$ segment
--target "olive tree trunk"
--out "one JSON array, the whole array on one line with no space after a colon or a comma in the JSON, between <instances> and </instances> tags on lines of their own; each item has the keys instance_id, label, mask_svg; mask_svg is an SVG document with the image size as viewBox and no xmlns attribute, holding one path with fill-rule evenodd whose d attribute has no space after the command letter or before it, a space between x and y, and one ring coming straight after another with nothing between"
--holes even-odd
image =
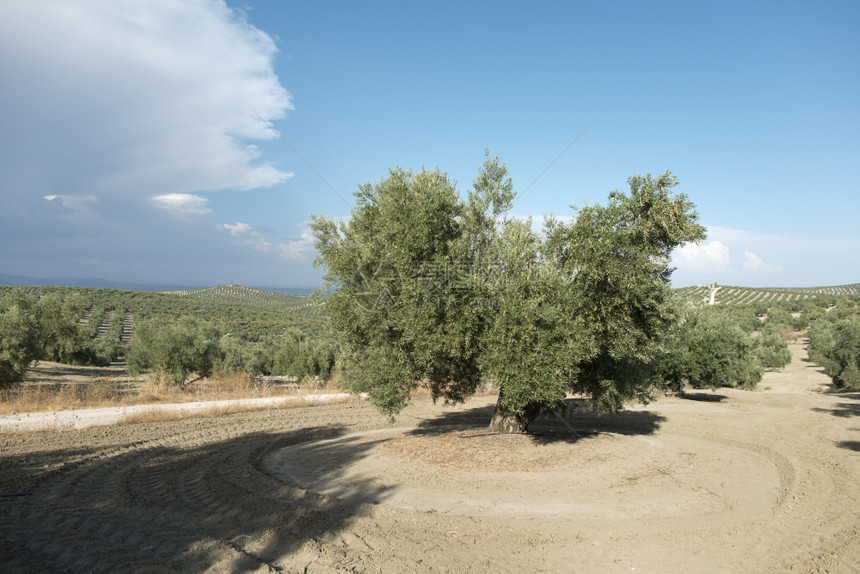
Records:
<instances>
[{"instance_id":1,"label":"olive tree trunk","mask_svg":"<svg viewBox=\"0 0 860 574\"><path fill-rule=\"evenodd\" d=\"M502 397L500 393L488 430L491 432L506 433L526 433L529 425L538 415L541 409L541 404L536 402L527 404L521 413L516 413L505 406L502 402Z\"/></svg>"}]
</instances>

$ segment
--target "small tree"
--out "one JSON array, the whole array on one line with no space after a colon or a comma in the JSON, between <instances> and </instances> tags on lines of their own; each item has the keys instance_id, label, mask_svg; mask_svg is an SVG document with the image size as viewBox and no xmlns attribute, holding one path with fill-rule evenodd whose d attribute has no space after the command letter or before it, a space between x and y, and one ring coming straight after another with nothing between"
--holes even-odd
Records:
<instances>
[{"instance_id":1,"label":"small tree","mask_svg":"<svg viewBox=\"0 0 860 574\"><path fill-rule=\"evenodd\" d=\"M781 369L791 362L792 355L784 335L785 325L776 324L772 325L769 323L756 339L754 339L757 357L764 368Z\"/></svg>"},{"instance_id":2,"label":"small tree","mask_svg":"<svg viewBox=\"0 0 860 574\"><path fill-rule=\"evenodd\" d=\"M33 362L42 356L42 343L41 330L38 319L38 305L35 297L26 294L18 288L0 299L0 389L14 386L22 381L27 370Z\"/></svg>"},{"instance_id":3,"label":"small tree","mask_svg":"<svg viewBox=\"0 0 860 574\"><path fill-rule=\"evenodd\" d=\"M746 389L753 389L763 377L763 368L758 355L755 341L727 315L707 309L689 310L671 331L666 341L658 364L661 377L669 389L675 392L682 393L686 384L694 388L740 387Z\"/></svg>"},{"instance_id":4,"label":"small tree","mask_svg":"<svg viewBox=\"0 0 860 574\"><path fill-rule=\"evenodd\" d=\"M42 359L67 363L74 363L78 361L88 343L78 321L84 312L85 302L79 293L71 293L64 298L52 292L39 298L37 307L40 326L40 335L42 351L41 355Z\"/></svg>"},{"instance_id":5,"label":"small tree","mask_svg":"<svg viewBox=\"0 0 860 574\"><path fill-rule=\"evenodd\" d=\"M217 329L207 322L191 316L183 316L173 323L167 323L152 320L143 322L135 330L135 335L129 347L127 359L127 366L130 373L136 374L145 369L154 369L159 372L171 375L176 385L182 385L190 373L196 373L202 377L210 375L215 365L219 363L220 353L219 341L220 335Z\"/></svg>"},{"instance_id":6,"label":"small tree","mask_svg":"<svg viewBox=\"0 0 860 574\"><path fill-rule=\"evenodd\" d=\"M831 377L836 388L851 390L860 390L860 316L854 316L833 322L822 319L816 321L810 331L810 359L823 366Z\"/></svg>"}]
</instances>

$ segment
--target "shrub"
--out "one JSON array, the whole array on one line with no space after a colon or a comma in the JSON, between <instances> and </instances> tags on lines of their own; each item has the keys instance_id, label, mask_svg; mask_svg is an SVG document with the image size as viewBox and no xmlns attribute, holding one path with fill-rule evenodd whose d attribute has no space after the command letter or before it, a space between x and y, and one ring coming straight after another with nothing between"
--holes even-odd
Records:
<instances>
[{"instance_id":1,"label":"shrub","mask_svg":"<svg viewBox=\"0 0 860 574\"><path fill-rule=\"evenodd\" d=\"M162 374L170 374L175 385L182 385L192 371L202 377L210 375L214 367L220 360L219 331L208 322L189 316L184 316L174 323L165 323L161 321L146 321L136 328L135 336L129 348L127 360L129 373L137 374L144 369L153 369Z\"/></svg>"},{"instance_id":2,"label":"shrub","mask_svg":"<svg viewBox=\"0 0 860 574\"><path fill-rule=\"evenodd\" d=\"M0 390L20 383L31 363L39 358L42 352L40 326L38 321L37 302L34 297L16 289L0 300Z\"/></svg>"},{"instance_id":3,"label":"shrub","mask_svg":"<svg viewBox=\"0 0 860 574\"><path fill-rule=\"evenodd\" d=\"M860 390L860 316L855 316L833 322L822 319L815 322L810 332L810 359L824 367L837 388L852 390Z\"/></svg>"},{"instance_id":4,"label":"shrub","mask_svg":"<svg viewBox=\"0 0 860 574\"><path fill-rule=\"evenodd\" d=\"M758 355L755 341L726 314L703 309L689 311L672 330L665 341L663 354L658 362L658 371L668 389L675 392L682 392L686 383L695 388L739 387L746 389L753 389L763 377L763 367Z\"/></svg>"},{"instance_id":5,"label":"shrub","mask_svg":"<svg viewBox=\"0 0 860 574\"><path fill-rule=\"evenodd\" d=\"M792 356L786 340L780 326L772 327L768 325L761 334L760 336L755 339L756 355L764 368L781 369L791 362Z\"/></svg>"}]
</instances>

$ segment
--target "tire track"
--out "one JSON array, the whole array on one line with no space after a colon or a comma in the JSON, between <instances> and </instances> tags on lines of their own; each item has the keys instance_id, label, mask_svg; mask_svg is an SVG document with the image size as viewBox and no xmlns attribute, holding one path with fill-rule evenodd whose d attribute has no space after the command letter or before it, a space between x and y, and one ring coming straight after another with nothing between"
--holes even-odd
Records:
<instances>
[{"instance_id":1,"label":"tire track","mask_svg":"<svg viewBox=\"0 0 860 574\"><path fill-rule=\"evenodd\" d=\"M0 497L0 569L7 571L117 572L130 570L155 572L199 570L210 568L238 571L283 571L276 559L299 542L294 529L288 528L290 515L298 516L295 490L274 481L256 463L261 454L285 444L336 435L348 429L382 422L364 407L355 409L356 417L334 407L315 407L267 413L157 425L134 425L110 429L121 444L111 444L43 468L32 477L28 496ZM356 509L342 508L326 520L311 508L308 512L319 525L320 534L336 527ZM152 426L151 437L124 442L142 430L145 436ZM340 424L327 427L319 424L335 418ZM62 449L47 454L45 458L62 457ZM58 445L56 440L47 440L46 450ZM252 541L269 538L263 546Z\"/></svg>"}]
</instances>

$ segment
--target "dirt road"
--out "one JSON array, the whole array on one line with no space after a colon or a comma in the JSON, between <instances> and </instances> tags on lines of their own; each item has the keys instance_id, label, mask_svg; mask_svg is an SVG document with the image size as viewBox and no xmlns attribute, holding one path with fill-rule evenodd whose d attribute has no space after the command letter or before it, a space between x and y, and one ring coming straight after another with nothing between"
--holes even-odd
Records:
<instances>
[{"instance_id":1,"label":"dirt road","mask_svg":"<svg viewBox=\"0 0 860 574\"><path fill-rule=\"evenodd\" d=\"M0 435L0 572L247 572L825 572L860 572L860 396L830 394L828 381L795 344L795 361L782 373L768 373L758 392L728 391L694 393L688 398L666 398L609 418L573 411L563 419L546 418L533 436L490 435L484 431L494 398L482 396L456 408L416 401L391 425L363 401L178 421Z\"/></svg>"}]
</instances>

